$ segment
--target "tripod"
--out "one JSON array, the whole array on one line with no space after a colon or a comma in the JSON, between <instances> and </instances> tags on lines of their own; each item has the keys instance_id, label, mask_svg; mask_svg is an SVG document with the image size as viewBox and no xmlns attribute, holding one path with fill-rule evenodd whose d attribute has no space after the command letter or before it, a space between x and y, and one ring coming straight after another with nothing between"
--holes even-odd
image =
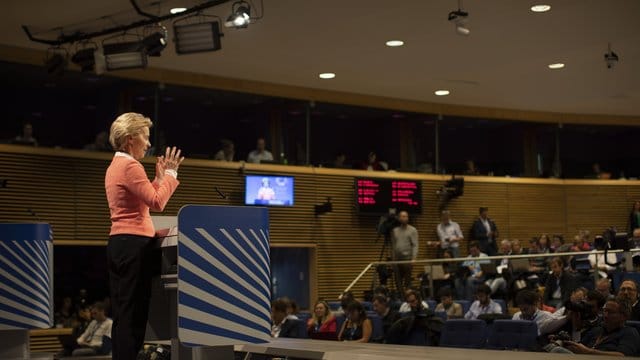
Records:
<instances>
[{"instance_id":1,"label":"tripod","mask_svg":"<svg viewBox=\"0 0 640 360\"><path fill-rule=\"evenodd\" d=\"M397 282L395 278L396 272L394 267L389 268L389 265L378 264L376 267L376 272L379 282L379 284L388 288L389 289L393 288L397 289ZM384 240L379 253L378 262L383 261L384 255L387 254L386 260L391 258L388 252L390 250L391 238L390 234L380 234L384 236ZM371 289L372 293L375 288L376 280L376 276L372 277ZM387 287L387 282L390 278L393 286ZM378 242L379 236L376 242Z\"/></svg>"}]
</instances>

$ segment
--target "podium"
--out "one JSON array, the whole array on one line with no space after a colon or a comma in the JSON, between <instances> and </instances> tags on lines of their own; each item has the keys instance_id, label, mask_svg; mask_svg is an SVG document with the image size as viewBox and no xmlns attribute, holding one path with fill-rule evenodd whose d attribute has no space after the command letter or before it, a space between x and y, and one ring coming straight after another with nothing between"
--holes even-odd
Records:
<instances>
[{"instance_id":1,"label":"podium","mask_svg":"<svg viewBox=\"0 0 640 360\"><path fill-rule=\"evenodd\" d=\"M153 279L151 301L146 336L146 342L171 342L172 359L193 360L209 358L233 359L233 345L266 343L270 340L270 278L268 209L258 207L240 207L187 205L180 209L177 218L167 217L152 217L160 238L158 244L161 255L161 268L158 276Z\"/></svg>"},{"instance_id":2,"label":"podium","mask_svg":"<svg viewBox=\"0 0 640 360\"><path fill-rule=\"evenodd\" d=\"M6 360L13 359L18 359L22 360L30 358L29 344L29 330L49 328L53 325L53 249L51 228L49 224L41 223L0 223L0 336L2 340L0 347L0 359Z\"/></svg>"}]
</instances>

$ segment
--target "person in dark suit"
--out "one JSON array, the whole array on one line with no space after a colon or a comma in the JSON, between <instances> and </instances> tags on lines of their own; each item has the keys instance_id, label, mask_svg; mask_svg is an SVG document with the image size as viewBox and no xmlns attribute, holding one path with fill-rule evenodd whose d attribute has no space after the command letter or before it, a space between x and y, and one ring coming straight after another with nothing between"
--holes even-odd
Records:
<instances>
[{"instance_id":1,"label":"person in dark suit","mask_svg":"<svg viewBox=\"0 0 640 360\"><path fill-rule=\"evenodd\" d=\"M377 342L381 343L385 341L390 328L395 322L401 318L400 314L396 311L390 308L388 300L384 295L376 295L373 300L373 307L375 312L381 317L382 321L383 329L383 333L381 337L372 339L373 342Z\"/></svg>"},{"instance_id":2,"label":"person in dark suit","mask_svg":"<svg viewBox=\"0 0 640 360\"><path fill-rule=\"evenodd\" d=\"M279 298L272 302L272 324L271 335L275 338L299 338L299 320L297 320L287 317L287 311L288 301Z\"/></svg>"},{"instance_id":3,"label":"person in dark suit","mask_svg":"<svg viewBox=\"0 0 640 360\"><path fill-rule=\"evenodd\" d=\"M638 293L638 285L634 280L630 279L626 279L620 284L617 296L619 298L621 298L629 302L632 308L632 311L629 320L636 321L640 321L640 303Z\"/></svg>"},{"instance_id":4,"label":"person in dark suit","mask_svg":"<svg viewBox=\"0 0 640 360\"><path fill-rule=\"evenodd\" d=\"M550 306L557 308L570 298L571 294L577 287L575 279L573 275L564 271L564 263L562 259L558 257L551 259L550 265L552 273L549 275L545 284L545 289L543 299L544 304Z\"/></svg>"},{"instance_id":5,"label":"person in dark suit","mask_svg":"<svg viewBox=\"0 0 640 360\"><path fill-rule=\"evenodd\" d=\"M499 234L495 222L488 217L488 207L479 207L479 216L472 225L472 239L477 241L480 246L480 251L490 256L495 256L497 253L497 247L496 240Z\"/></svg>"}]
</instances>

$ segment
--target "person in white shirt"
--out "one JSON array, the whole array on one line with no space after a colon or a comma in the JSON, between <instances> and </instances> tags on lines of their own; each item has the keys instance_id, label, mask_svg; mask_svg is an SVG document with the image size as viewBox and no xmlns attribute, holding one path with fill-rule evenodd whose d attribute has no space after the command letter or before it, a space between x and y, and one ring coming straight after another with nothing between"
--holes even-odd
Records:
<instances>
[{"instance_id":1,"label":"person in white shirt","mask_svg":"<svg viewBox=\"0 0 640 360\"><path fill-rule=\"evenodd\" d=\"M235 152L234 143L231 141L227 139L223 139L221 142L222 148L215 154L214 159L214 160L221 161L233 162L234 160Z\"/></svg>"},{"instance_id":2,"label":"person in white shirt","mask_svg":"<svg viewBox=\"0 0 640 360\"><path fill-rule=\"evenodd\" d=\"M592 269L599 271L600 278L607 278L609 273L615 270L617 267L608 264L614 264L618 262L617 257L615 253L608 253L605 262L605 257L603 253L597 254L594 252L604 250L603 242L599 242L597 236L594 243L598 245L596 247L588 257Z\"/></svg>"},{"instance_id":3,"label":"person in white shirt","mask_svg":"<svg viewBox=\"0 0 640 360\"><path fill-rule=\"evenodd\" d=\"M458 223L450 220L450 212L446 210L441 212L441 223L437 227L437 233L439 241L434 244L439 245L440 249L439 253L447 249L450 250L454 258L458 258L460 256L459 247L459 242L463 240L464 236Z\"/></svg>"},{"instance_id":4,"label":"person in white shirt","mask_svg":"<svg viewBox=\"0 0 640 360\"><path fill-rule=\"evenodd\" d=\"M477 287L476 294L476 299L472 304L467 312L464 316L465 319L470 320L477 319L479 315L486 314L502 314L502 309L501 305L493 301L490 297L491 289L486 284L482 284Z\"/></svg>"},{"instance_id":5,"label":"person in white shirt","mask_svg":"<svg viewBox=\"0 0 640 360\"><path fill-rule=\"evenodd\" d=\"M264 138L258 138L257 141L256 150L251 151L247 158L247 162L254 163L259 163L263 161L273 161L274 159L272 153L266 149L266 143Z\"/></svg>"},{"instance_id":6,"label":"person in white shirt","mask_svg":"<svg viewBox=\"0 0 640 360\"><path fill-rule=\"evenodd\" d=\"M112 350L110 349L103 348L103 341L104 337L111 338L112 319L105 316L105 307L103 303L97 302L91 307L91 314L93 319L89 324L86 329L80 337L78 337L77 342L79 347L72 352L72 356L80 356L103 355L110 352Z\"/></svg>"},{"instance_id":7,"label":"person in white shirt","mask_svg":"<svg viewBox=\"0 0 640 360\"><path fill-rule=\"evenodd\" d=\"M496 267L497 273L495 278L489 279L485 282L491 289L491 293L492 295L496 293L496 291L500 290L504 292L507 290L507 282L503 274L509 273L509 259L504 257ZM500 246L500 255L512 255L511 245L511 241L507 239L502 239Z\"/></svg>"},{"instance_id":8,"label":"person in white shirt","mask_svg":"<svg viewBox=\"0 0 640 360\"><path fill-rule=\"evenodd\" d=\"M547 335L555 332L567 323L567 318L565 315L561 316L556 316L548 311L540 310L541 300L540 294L532 290L521 290L516 297L516 303L521 311L514 314L512 320L524 320L535 321L537 325L539 335Z\"/></svg>"},{"instance_id":9,"label":"person in white shirt","mask_svg":"<svg viewBox=\"0 0 640 360\"><path fill-rule=\"evenodd\" d=\"M475 291L476 286L484 282L484 275L481 268L481 264L485 264L490 263L490 260L480 260L477 258L487 257L487 254L480 252L479 244L474 241L469 244L469 256L470 260L465 261L461 265L469 270L469 274L466 278L456 277L454 283L458 298L461 299L471 300Z\"/></svg>"},{"instance_id":10,"label":"person in white shirt","mask_svg":"<svg viewBox=\"0 0 640 360\"><path fill-rule=\"evenodd\" d=\"M428 303L426 301L422 300L420 295L418 291L414 289L407 289L405 292L405 302L402 303L398 311L400 313L406 313L419 310L420 308L425 309L429 309ZM420 304L420 307L417 305Z\"/></svg>"}]
</instances>

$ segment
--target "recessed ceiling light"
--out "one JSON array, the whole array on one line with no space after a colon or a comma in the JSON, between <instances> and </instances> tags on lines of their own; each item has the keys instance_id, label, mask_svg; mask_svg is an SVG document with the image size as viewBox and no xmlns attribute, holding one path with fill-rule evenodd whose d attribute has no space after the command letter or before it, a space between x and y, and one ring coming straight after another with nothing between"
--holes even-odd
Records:
<instances>
[{"instance_id":1,"label":"recessed ceiling light","mask_svg":"<svg viewBox=\"0 0 640 360\"><path fill-rule=\"evenodd\" d=\"M435 93L435 95L440 96L445 96L450 94L450 91L448 90L440 89L442 90L437 90L433 93Z\"/></svg>"},{"instance_id":2,"label":"recessed ceiling light","mask_svg":"<svg viewBox=\"0 0 640 360\"><path fill-rule=\"evenodd\" d=\"M183 7L177 7L175 8L171 8L170 11L171 14L176 14L181 13L187 10L187 8Z\"/></svg>"},{"instance_id":3,"label":"recessed ceiling light","mask_svg":"<svg viewBox=\"0 0 640 360\"><path fill-rule=\"evenodd\" d=\"M320 73L319 76L322 79L331 79L335 78L336 75L337 74L328 72L329 73Z\"/></svg>"},{"instance_id":4,"label":"recessed ceiling light","mask_svg":"<svg viewBox=\"0 0 640 360\"><path fill-rule=\"evenodd\" d=\"M553 64L549 64L548 67L550 69L561 69L565 67L565 64L563 63L551 63Z\"/></svg>"},{"instance_id":5,"label":"recessed ceiling light","mask_svg":"<svg viewBox=\"0 0 640 360\"><path fill-rule=\"evenodd\" d=\"M386 42L386 45L390 47L397 47L405 45L403 44L405 43L401 40L390 40Z\"/></svg>"},{"instance_id":6,"label":"recessed ceiling light","mask_svg":"<svg viewBox=\"0 0 640 360\"><path fill-rule=\"evenodd\" d=\"M533 12L540 13L549 11L551 8L551 6L546 4L539 4L531 6L531 10Z\"/></svg>"}]
</instances>

